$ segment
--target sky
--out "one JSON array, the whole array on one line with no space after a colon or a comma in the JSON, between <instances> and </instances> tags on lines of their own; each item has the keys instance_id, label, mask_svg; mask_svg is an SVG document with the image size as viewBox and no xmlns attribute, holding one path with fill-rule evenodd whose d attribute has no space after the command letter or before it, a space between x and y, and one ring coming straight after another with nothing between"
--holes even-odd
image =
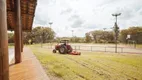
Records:
<instances>
[{"instance_id":1,"label":"sky","mask_svg":"<svg viewBox=\"0 0 142 80\"><path fill-rule=\"evenodd\" d=\"M115 19L116 18L111 15L117 13L121 13L121 14L118 18L118 25L120 28L121 29L126 29L132 26L142 26L142 0L38 0L34 18L33 27L41 26L46 27L50 27L49 22L53 22L52 26L51 27L55 32L57 37L71 37L72 35L72 29L73 31L73 36L84 37L86 32L92 31L95 30L103 30L103 28L106 28L106 30L111 30L111 29L114 25Z\"/></svg>"}]
</instances>

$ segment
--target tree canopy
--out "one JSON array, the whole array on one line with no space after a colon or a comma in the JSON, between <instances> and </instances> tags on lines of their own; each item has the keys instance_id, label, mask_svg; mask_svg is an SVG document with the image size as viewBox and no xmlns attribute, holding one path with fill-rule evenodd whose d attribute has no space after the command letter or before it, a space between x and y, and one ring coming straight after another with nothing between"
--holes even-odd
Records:
<instances>
[{"instance_id":1,"label":"tree canopy","mask_svg":"<svg viewBox=\"0 0 142 80\"><path fill-rule=\"evenodd\" d=\"M114 39L113 34L113 32L111 31L95 30L87 33L86 34L86 42L90 41L88 42L94 41L96 43L112 43ZM93 38L92 39L90 35L92 35Z\"/></svg>"},{"instance_id":2,"label":"tree canopy","mask_svg":"<svg viewBox=\"0 0 142 80\"><path fill-rule=\"evenodd\" d=\"M115 40L114 35L115 37L114 32L115 31L110 31L96 30L88 32L85 35L85 37L75 37L77 36L69 37L56 37L55 39L55 33L51 28L47 27L41 27L40 26L33 28L34 29L30 32L25 32L23 33L23 37L24 43L29 43L29 39L31 42L32 43L39 43L41 42L46 43L48 42L55 41L57 42L63 39L67 39L71 41L70 42L82 43L84 42L88 43L92 42L99 43L114 43L114 38ZM119 42L124 43L128 43L129 41L133 41L137 43L142 43L142 27L131 27L127 29L120 30L119 37ZM8 33L8 38L9 43L13 43L14 41L14 33ZM129 39L128 37L129 34Z\"/></svg>"},{"instance_id":3,"label":"tree canopy","mask_svg":"<svg viewBox=\"0 0 142 80\"><path fill-rule=\"evenodd\" d=\"M137 43L142 43L142 27L129 27L131 28L121 30L120 35L120 41L124 43L127 43L129 41L135 41ZM130 38L127 37L127 35L130 35Z\"/></svg>"},{"instance_id":4,"label":"tree canopy","mask_svg":"<svg viewBox=\"0 0 142 80\"><path fill-rule=\"evenodd\" d=\"M31 32L25 32L24 35L24 43L28 43L28 40L31 40L32 44L34 41L34 43L38 43L43 42L44 43L49 42L53 40L55 36L55 33L51 28L47 27L38 27L34 28Z\"/></svg>"}]
</instances>

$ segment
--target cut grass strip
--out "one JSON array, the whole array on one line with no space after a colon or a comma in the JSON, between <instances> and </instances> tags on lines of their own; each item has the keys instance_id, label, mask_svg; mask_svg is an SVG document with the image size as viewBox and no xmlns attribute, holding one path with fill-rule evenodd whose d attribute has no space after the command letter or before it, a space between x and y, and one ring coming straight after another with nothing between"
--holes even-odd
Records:
<instances>
[{"instance_id":1,"label":"cut grass strip","mask_svg":"<svg viewBox=\"0 0 142 80\"><path fill-rule=\"evenodd\" d=\"M103 53L87 52L83 52L81 56L70 55L54 54L49 50L45 48L43 48L31 46L31 48L43 66L50 78L51 77L55 77L51 79L54 80L61 80L59 79L68 80L130 80L142 80L142 59L142 55L134 54L117 54L109 53L105 54Z\"/></svg>"}]
</instances>

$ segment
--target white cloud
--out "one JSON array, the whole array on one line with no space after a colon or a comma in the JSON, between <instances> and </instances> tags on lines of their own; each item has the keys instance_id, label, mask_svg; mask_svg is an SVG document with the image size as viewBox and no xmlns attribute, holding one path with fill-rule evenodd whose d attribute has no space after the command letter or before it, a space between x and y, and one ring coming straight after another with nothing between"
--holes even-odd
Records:
<instances>
[{"instance_id":1,"label":"white cloud","mask_svg":"<svg viewBox=\"0 0 142 80\"><path fill-rule=\"evenodd\" d=\"M142 4L142 0L38 0L38 3L36 11L34 23L33 25L34 27L39 25L44 26L49 26L48 22L52 21L53 23L52 27L57 34L57 36L72 36L71 31L73 29L77 37L78 36L84 36L87 31L97 29L109 28L113 27L115 19L115 18L110 15L113 13L121 12L122 14L122 15L118 17L118 24L120 27L120 29L129 28L127 27L134 26L142 26Z\"/></svg>"}]
</instances>

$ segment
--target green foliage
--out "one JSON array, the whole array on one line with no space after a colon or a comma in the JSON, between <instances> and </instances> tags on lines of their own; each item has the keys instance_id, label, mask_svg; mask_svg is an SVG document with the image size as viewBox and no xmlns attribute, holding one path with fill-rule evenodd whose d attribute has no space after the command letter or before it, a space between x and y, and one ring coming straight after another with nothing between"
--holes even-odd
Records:
<instances>
[{"instance_id":1,"label":"green foliage","mask_svg":"<svg viewBox=\"0 0 142 80\"><path fill-rule=\"evenodd\" d=\"M8 43L14 43L14 33L8 33Z\"/></svg>"},{"instance_id":2,"label":"green foliage","mask_svg":"<svg viewBox=\"0 0 142 80\"><path fill-rule=\"evenodd\" d=\"M113 32L111 31L105 31L99 30L96 30L92 31L88 33L86 33L86 39L91 42L91 41L94 41L96 43L113 43L114 37L113 36ZM93 40L92 39L90 35L91 34L93 38ZM90 34L89 35L89 33L90 33Z\"/></svg>"},{"instance_id":3,"label":"green foliage","mask_svg":"<svg viewBox=\"0 0 142 80\"><path fill-rule=\"evenodd\" d=\"M31 32L25 32L24 35L24 43L28 43L29 40L31 40L31 43L38 43L43 42L44 43L49 42L53 40L55 36L55 33L51 28L47 27L38 27L34 28Z\"/></svg>"},{"instance_id":4,"label":"green foliage","mask_svg":"<svg viewBox=\"0 0 142 80\"><path fill-rule=\"evenodd\" d=\"M91 43L92 39L90 35L90 33L86 33L85 36L85 42L89 43L90 41Z\"/></svg>"},{"instance_id":5,"label":"green foliage","mask_svg":"<svg viewBox=\"0 0 142 80\"><path fill-rule=\"evenodd\" d=\"M129 27L131 28L121 30L119 34L119 30L118 30L114 28L114 30L113 31L109 31L97 30L92 31L85 34L86 42L92 42L92 41L96 43L114 43L114 39L116 39L113 37L117 35L119 36L117 37L120 42L123 43L127 43L129 41L134 41L139 44L142 44L142 36L141 38L142 34L142 27ZM129 39L127 39L127 35L131 35L131 38ZM93 37L93 41L92 39L90 35L90 33ZM115 35L114 31L115 32L117 32L117 34Z\"/></svg>"},{"instance_id":6,"label":"green foliage","mask_svg":"<svg viewBox=\"0 0 142 80\"><path fill-rule=\"evenodd\" d=\"M129 27L131 28L121 30L120 35L120 41L124 43L127 43L129 40L134 41L137 43L140 43L138 44L142 43L142 36L141 38L142 34L142 27ZM132 36L128 39L127 40L127 35L131 35Z\"/></svg>"},{"instance_id":7,"label":"green foliage","mask_svg":"<svg viewBox=\"0 0 142 80\"><path fill-rule=\"evenodd\" d=\"M127 42L127 38L126 40L128 34L128 30L127 29L123 29L123 31L122 29L119 36L119 40L123 43L126 43Z\"/></svg>"},{"instance_id":8,"label":"green foliage","mask_svg":"<svg viewBox=\"0 0 142 80\"><path fill-rule=\"evenodd\" d=\"M71 42L78 43L83 43L84 42L84 38L80 37L79 37L73 36L75 37L71 37L70 40Z\"/></svg>"},{"instance_id":9,"label":"green foliage","mask_svg":"<svg viewBox=\"0 0 142 80\"><path fill-rule=\"evenodd\" d=\"M59 42L61 40L67 39L68 40L72 43L84 43L84 37L79 37L73 36L75 37L58 37L54 40L57 42Z\"/></svg>"}]
</instances>

